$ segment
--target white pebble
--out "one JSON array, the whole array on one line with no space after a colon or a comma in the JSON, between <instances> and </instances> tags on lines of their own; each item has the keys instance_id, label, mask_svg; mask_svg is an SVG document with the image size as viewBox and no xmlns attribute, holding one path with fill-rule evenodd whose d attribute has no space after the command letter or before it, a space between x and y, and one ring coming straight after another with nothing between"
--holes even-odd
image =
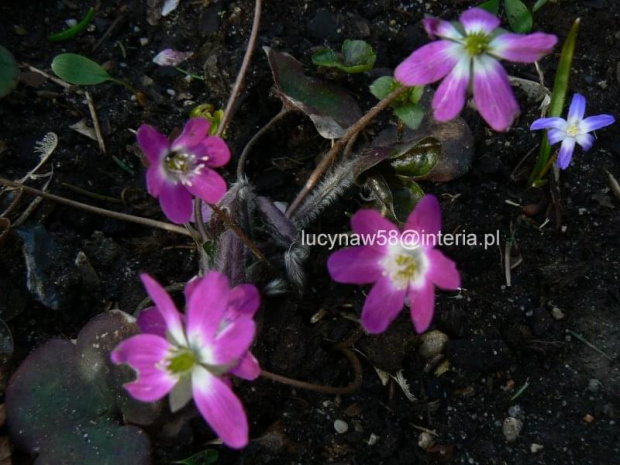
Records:
<instances>
[{"instance_id":1,"label":"white pebble","mask_svg":"<svg viewBox=\"0 0 620 465\"><path fill-rule=\"evenodd\" d=\"M334 427L337 433L342 434L346 433L348 431L349 427L347 423L345 421L341 420L336 420L334 423Z\"/></svg>"}]
</instances>

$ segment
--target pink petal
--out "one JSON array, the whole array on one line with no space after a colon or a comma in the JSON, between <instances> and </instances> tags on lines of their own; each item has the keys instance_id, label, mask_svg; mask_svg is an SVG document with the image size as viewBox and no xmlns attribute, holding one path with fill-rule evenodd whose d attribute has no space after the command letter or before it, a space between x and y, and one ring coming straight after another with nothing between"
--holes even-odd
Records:
<instances>
[{"instance_id":1,"label":"pink petal","mask_svg":"<svg viewBox=\"0 0 620 465\"><path fill-rule=\"evenodd\" d=\"M167 328L166 323L161 313L157 307L151 307L142 310L139 314L136 322L142 333L149 334L154 334L164 338L166 337L166 332Z\"/></svg>"},{"instance_id":2,"label":"pink petal","mask_svg":"<svg viewBox=\"0 0 620 465\"><path fill-rule=\"evenodd\" d=\"M165 184L160 192L159 197L160 205L166 217L174 223L179 224L186 223L190 221L193 209L193 202L191 194L188 191L182 184Z\"/></svg>"},{"instance_id":3,"label":"pink petal","mask_svg":"<svg viewBox=\"0 0 620 465\"><path fill-rule=\"evenodd\" d=\"M167 181L164 171L160 163L154 163L149 166L146 175L147 185L147 189L150 195L154 197L154 198L158 198Z\"/></svg>"},{"instance_id":4,"label":"pink petal","mask_svg":"<svg viewBox=\"0 0 620 465\"><path fill-rule=\"evenodd\" d=\"M181 320L181 316L176 307L173 301L165 289L154 279L146 273L141 273L140 278L148 293L164 320L168 331L178 345L186 345L186 341Z\"/></svg>"},{"instance_id":5,"label":"pink petal","mask_svg":"<svg viewBox=\"0 0 620 465\"><path fill-rule=\"evenodd\" d=\"M111 353L111 358L114 364L129 364L137 373L137 379L124 385L127 391L136 399L145 402L154 402L166 396L176 383L176 379L168 373L162 363L168 356L174 347L165 339L159 336L151 334L141 334L129 338L120 343Z\"/></svg>"},{"instance_id":6,"label":"pink petal","mask_svg":"<svg viewBox=\"0 0 620 465\"><path fill-rule=\"evenodd\" d=\"M205 278L203 278L199 276L196 276L192 278L186 283L184 290L184 295L186 304L188 303L193 292L197 287L200 282Z\"/></svg>"},{"instance_id":7,"label":"pink petal","mask_svg":"<svg viewBox=\"0 0 620 465\"><path fill-rule=\"evenodd\" d=\"M456 266L455 262L448 258L441 252L435 249L431 249L426 251L429 266L426 277L430 281L442 289L451 290L456 290L460 288L461 284L461 278Z\"/></svg>"},{"instance_id":8,"label":"pink petal","mask_svg":"<svg viewBox=\"0 0 620 465\"><path fill-rule=\"evenodd\" d=\"M401 289L395 288L389 278L383 277L375 283L367 297L362 310L361 323L365 330L373 334L377 334L385 331L390 324L397 316L404 306L406 292L406 288Z\"/></svg>"},{"instance_id":9,"label":"pink petal","mask_svg":"<svg viewBox=\"0 0 620 465\"><path fill-rule=\"evenodd\" d=\"M159 132L153 127L147 124L142 124L137 131L137 139L140 147L149 162L154 165L158 165L161 160L166 156L169 151L169 142L165 135Z\"/></svg>"},{"instance_id":10,"label":"pink petal","mask_svg":"<svg viewBox=\"0 0 620 465\"><path fill-rule=\"evenodd\" d=\"M574 95L569 108L567 119L568 125L576 124L583 119L585 114L586 108L586 101L585 97L580 94L576 93Z\"/></svg>"},{"instance_id":11,"label":"pink petal","mask_svg":"<svg viewBox=\"0 0 620 465\"><path fill-rule=\"evenodd\" d=\"M462 13L459 19L463 26L467 35L480 34L490 35L500 24L500 20L495 16L487 11L480 8L472 8Z\"/></svg>"},{"instance_id":12,"label":"pink petal","mask_svg":"<svg viewBox=\"0 0 620 465\"><path fill-rule=\"evenodd\" d=\"M185 125L182 133L172 143L172 150L177 151L182 151L199 144L206 138L210 127L210 123L207 119L200 117L190 118Z\"/></svg>"},{"instance_id":13,"label":"pink petal","mask_svg":"<svg viewBox=\"0 0 620 465\"><path fill-rule=\"evenodd\" d=\"M225 194L227 189L226 182L218 173L211 169L207 168L203 168L203 171L198 175L193 176L191 180L191 185L187 185L187 190L197 197L210 204L217 204Z\"/></svg>"},{"instance_id":14,"label":"pink petal","mask_svg":"<svg viewBox=\"0 0 620 465\"><path fill-rule=\"evenodd\" d=\"M450 22L431 17L423 18L423 25L426 31L432 39L439 37L457 41L463 38L463 34Z\"/></svg>"},{"instance_id":15,"label":"pink petal","mask_svg":"<svg viewBox=\"0 0 620 465\"><path fill-rule=\"evenodd\" d=\"M456 117L464 107L466 99L467 90L469 85L471 68L471 59L468 57L463 57L455 66L442 82L435 93L432 104L434 112L434 118L438 121L448 121Z\"/></svg>"},{"instance_id":16,"label":"pink petal","mask_svg":"<svg viewBox=\"0 0 620 465\"><path fill-rule=\"evenodd\" d=\"M498 58L514 62L527 63L532 63L539 60L544 56L550 53L556 44L558 39L555 35L540 33L535 33L527 35L507 33L498 36L490 42L488 53Z\"/></svg>"},{"instance_id":17,"label":"pink petal","mask_svg":"<svg viewBox=\"0 0 620 465\"><path fill-rule=\"evenodd\" d=\"M230 373L240 378L251 381L256 379L260 374L261 370L258 362L254 356L250 352L246 352L239 363L235 368L231 369L229 373Z\"/></svg>"},{"instance_id":18,"label":"pink petal","mask_svg":"<svg viewBox=\"0 0 620 465\"><path fill-rule=\"evenodd\" d=\"M248 444L248 424L246 414L240 401L225 382L210 373L202 367L197 367L192 374L192 385L195 403L204 418L224 444L231 448L240 449Z\"/></svg>"},{"instance_id":19,"label":"pink petal","mask_svg":"<svg viewBox=\"0 0 620 465\"><path fill-rule=\"evenodd\" d=\"M398 228L392 223L375 210L369 209L358 210L351 218L351 225L354 232L359 235L366 235L370 237L374 236L379 231L383 231L387 234L391 231L395 231L400 232Z\"/></svg>"},{"instance_id":20,"label":"pink petal","mask_svg":"<svg viewBox=\"0 0 620 465\"><path fill-rule=\"evenodd\" d=\"M486 55L480 55L474 59L474 99L479 112L488 124L495 130L500 132L505 131L509 128L519 113L519 107L511 89L506 71L498 61Z\"/></svg>"},{"instance_id":21,"label":"pink petal","mask_svg":"<svg viewBox=\"0 0 620 465\"><path fill-rule=\"evenodd\" d=\"M438 81L449 73L457 63L461 57L466 55L464 47L460 44L445 40L440 40L428 44L416 50L397 67L394 74L396 80L408 86L416 86L423 85Z\"/></svg>"},{"instance_id":22,"label":"pink petal","mask_svg":"<svg viewBox=\"0 0 620 465\"><path fill-rule=\"evenodd\" d=\"M411 230L433 236L437 235L441 229L441 209L438 201L436 197L430 194L424 196L418 203L407 219L405 225L405 230ZM428 244L428 240L425 244L430 245L435 245L433 244Z\"/></svg>"},{"instance_id":23,"label":"pink petal","mask_svg":"<svg viewBox=\"0 0 620 465\"><path fill-rule=\"evenodd\" d=\"M416 330L419 334L425 332L431 324L434 312L434 288L433 284L427 281L420 289L410 289L409 293L410 309L410 315Z\"/></svg>"},{"instance_id":24,"label":"pink petal","mask_svg":"<svg viewBox=\"0 0 620 465\"><path fill-rule=\"evenodd\" d=\"M158 53L152 60L155 64L162 66L177 66L185 61L195 54L192 52L183 52L172 49L165 49Z\"/></svg>"},{"instance_id":25,"label":"pink petal","mask_svg":"<svg viewBox=\"0 0 620 465\"><path fill-rule=\"evenodd\" d=\"M258 290L254 285L248 284L241 284L232 289L229 295L229 304L228 311L238 316L243 315L250 317L253 317L260 305L260 295Z\"/></svg>"},{"instance_id":26,"label":"pink petal","mask_svg":"<svg viewBox=\"0 0 620 465\"><path fill-rule=\"evenodd\" d=\"M589 151L592 146L594 142L595 138L590 134L581 134L576 137L576 142L581 146L584 151Z\"/></svg>"},{"instance_id":27,"label":"pink petal","mask_svg":"<svg viewBox=\"0 0 620 465\"><path fill-rule=\"evenodd\" d=\"M216 332L220 325L221 321L229 302L229 289L228 278L224 275L215 271L210 271L197 285L193 290L187 303L187 335L190 343L197 347L205 346L213 341Z\"/></svg>"},{"instance_id":28,"label":"pink petal","mask_svg":"<svg viewBox=\"0 0 620 465\"><path fill-rule=\"evenodd\" d=\"M571 161L574 151L576 139L572 137L566 137L563 141L559 152L557 160L557 164L560 169L566 169L569 165Z\"/></svg>"},{"instance_id":29,"label":"pink petal","mask_svg":"<svg viewBox=\"0 0 620 465\"><path fill-rule=\"evenodd\" d=\"M204 161L208 167L221 167L228 163L231 156L230 151L226 143L220 137L210 136L202 140L198 145L191 147L188 151L194 154L199 158L208 157L208 159Z\"/></svg>"},{"instance_id":30,"label":"pink petal","mask_svg":"<svg viewBox=\"0 0 620 465\"><path fill-rule=\"evenodd\" d=\"M385 253L382 248L370 246L357 246L336 251L329 256L327 263L328 271L333 280L341 283L362 284L371 283L380 279L383 275L383 271L380 265L380 260L384 257Z\"/></svg>"},{"instance_id":31,"label":"pink petal","mask_svg":"<svg viewBox=\"0 0 620 465\"><path fill-rule=\"evenodd\" d=\"M230 324L219 333L207 351L209 360L205 362L210 365L222 366L231 364L240 360L250 347L253 341L255 333L255 325L254 320L247 318L240 318Z\"/></svg>"}]
</instances>

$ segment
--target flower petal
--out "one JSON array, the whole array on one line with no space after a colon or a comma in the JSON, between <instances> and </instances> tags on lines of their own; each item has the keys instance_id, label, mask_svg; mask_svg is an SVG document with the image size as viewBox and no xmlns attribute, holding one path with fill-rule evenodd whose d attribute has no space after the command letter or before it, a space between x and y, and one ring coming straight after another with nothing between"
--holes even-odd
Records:
<instances>
[{"instance_id":1,"label":"flower petal","mask_svg":"<svg viewBox=\"0 0 620 465\"><path fill-rule=\"evenodd\" d=\"M407 219L405 225L405 230L411 230L428 235L435 235L439 233L441 229L441 209L437 198L433 195L428 194L424 196L418 203Z\"/></svg>"},{"instance_id":2,"label":"flower petal","mask_svg":"<svg viewBox=\"0 0 620 465\"><path fill-rule=\"evenodd\" d=\"M467 35L474 34L480 34L480 33L488 35L492 33L500 24L499 18L485 10L480 8L472 8L462 13L459 19L463 26Z\"/></svg>"},{"instance_id":3,"label":"flower petal","mask_svg":"<svg viewBox=\"0 0 620 465\"><path fill-rule=\"evenodd\" d=\"M238 365L234 368L230 370L230 373L240 378L251 381L256 379L260 374L261 370L258 362L254 356L248 351L241 359Z\"/></svg>"},{"instance_id":4,"label":"flower petal","mask_svg":"<svg viewBox=\"0 0 620 465\"><path fill-rule=\"evenodd\" d=\"M205 167L200 174L193 176L191 180L191 185L187 185L187 190L195 196L210 204L217 204L225 194L227 189L226 182L218 173L211 169Z\"/></svg>"},{"instance_id":5,"label":"flower petal","mask_svg":"<svg viewBox=\"0 0 620 465\"><path fill-rule=\"evenodd\" d=\"M449 21L445 21L432 17L423 18L423 25L429 36L433 39L437 37L453 40L459 40L463 38L463 34L451 23Z\"/></svg>"},{"instance_id":6,"label":"flower petal","mask_svg":"<svg viewBox=\"0 0 620 465\"><path fill-rule=\"evenodd\" d=\"M383 277L375 283L367 297L362 310L361 323L365 330L373 334L377 334L386 330L389 325L397 316L403 308L406 294L406 288L395 288L388 277Z\"/></svg>"},{"instance_id":7,"label":"flower petal","mask_svg":"<svg viewBox=\"0 0 620 465\"><path fill-rule=\"evenodd\" d=\"M160 192L159 197L160 205L166 217L175 224L180 224L189 222L191 218L193 209L193 203L192 196L184 186L180 184L165 184Z\"/></svg>"},{"instance_id":8,"label":"flower petal","mask_svg":"<svg viewBox=\"0 0 620 465\"><path fill-rule=\"evenodd\" d=\"M583 134L576 136L576 143L580 145L584 151L589 151L592 146L595 140L594 136L590 134Z\"/></svg>"},{"instance_id":9,"label":"flower petal","mask_svg":"<svg viewBox=\"0 0 620 465\"><path fill-rule=\"evenodd\" d=\"M567 135L565 131L558 129L549 129L547 133L547 137L550 145L553 145L563 140Z\"/></svg>"},{"instance_id":10,"label":"flower petal","mask_svg":"<svg viewBox=\"0 0 620 465\"><path fill-rule=\"evenodd\" d=\"M177 382L176 378L170 375L162 364L173 348L167 340L159 336L151 334L141 334L129 338L120 343L111 353L111 360L116 364L129 364L137 373L137 379L124 385L127 391L136 399L145 402L154 402L166 396Z\"/></svg>"},{"instance_id":11,"label":"flower petal","mask_svg":"<svg viewBox=\"0 0 620 465\"><path fill-rule=\"evenodd\" d=\"M559 152L557 160L557 164L560 169L566 169L570 163L573 155L576 140L572 137L566 137L563 141Z\"/></svg>"},{"instance_id":12,"label":"flower petal","mask_svg":"<svg viewBox=\"0 0 620 465\"><path fill-rule=\"evenodd\" d=\"M511 89L506 71L498 61L486 55L480 55L474 59L474 99L479 112L488 124L495 130L501 132L507 130L519 113L519 107Z\"/></svg>"},{"instance_id":13,"label":"flower petal","mask_svg":"<svg viewBox=\"0 0 620 465\"><path fill-rule=\"evenodd\" d=\"M352 230L359 235L363 235L374 236L379 231L383 231L387 234L391 231L399 231L398 227L392 223L381 215L378 211L371 209L360 209L352 216L351 221Z\"/></svg>"},{"instance_id":14,"label":"flower petal","mask_svg":"<svg viewBox=\"0 0 620 465\"><path fill-rule=\"evenodd\" d=\"M550 53L558 40L555 35L542 33L535 33L526 35L506 33L496 37L490 42L488 53L498 58L514 62L528 63L532 63L539 60L544 56Z\"/></svg>"},{"instance_id":15,"label":"flower petal","mask_svg":"<svg viewBox=\"0 0 620 465\"><path fill-rule=\"evenodd\" d=\"M583 132L591 132L602 128L612 124L615 122L615 118L611 115L604 114L602 115L590 116L582 121L580 125L580 130Z\"/></svg>"},{"instance_id":16,"label":"flower petal","mask_svg":"<svg viewBox=\"0 0 620 465\"><path fill-rule=\"evenodd\" d=\"M586 101L585 97L580 94L576 93L574 95L569 108L567 120L569 125L576 124L583 120L585 114L586 106Z\"/></svg>"},{"instance_id":17,"label":"flower petal","mask_svg":"<svg viewBox=\"0 0 620 465\"><path fill-rule=\"evenodd\" d=\"M220 325L223 316L229 302L229 287L228 278L223 274L211 270L197 285L193 290L187 303L187 336L190 343L195 347L201 347L213 341L216 332Z\"/></svg>"},{"instance_id":18,"label":"flower petal","mask_svg":"<svg viewBox=\"0 0 620 465\"><path fill-rule=\"evenodd\" d=\"M408 86L416 86L423 85L438 81L448 74L458 62L461 57L465 56L465 48L460 44L445 40L440 40L425 45L415 51L398 66L394 73L396 80Z\"/></svg>"},{"instance_id":19,"label":"flower petal","mask_svg":"<svg viewBox=\"0 0 620 465\"><path fill-rule=\"evenodd\" d=\"M434 313L434 287L432 283L428 281L420 288L418 289L411 288L409 292L409 296L410 314L415 328L418 333L422 333L428 329L432 321Z\"/></svg>"},{"instance_id":20,"label":"flower petal","mask_svg":"<svg viewBox=\"0 0 620 465\"><path fill-rule=\"evenodd\" d=\"M165 135L156 130L155 128L147 124L143 124L138 128L137 135L137 140L140 147L147 159L152 164L157 164L165 157L169 150L169 142Z\"/></svg>"},{"instance_id":21,"label":"flower petal","mask_svg":"<svg viewBox=\"0 0 620 465\"><path fill-rule=\"evenodd\" d=\"M253 317L260 305L260 294L256 286L249 284L242 284L234 287L229 294L229 300L228 313L232 313L239 316L244 316Z\"/></svg>"},{"instance_id":22,"label":"flower petal","mask_svg":"<svg viewBox=\"0 0 620 465\"><path fill-rule=\"evenodd\" d=\"M154 197L154 198L158 198L167 181L164 171L162 167L159 163L154 163L149 166L146 175L147 185L147 189L150 195Z\"/></svg>"},{"instance_id":23,"label":"flower petal","mask_svg":"<svg viewBox=\"0 0 620 465\"><path fill-rule=\"evenodd\" d=\"M432 106L434 112L433 116L438 121L448 121L456 117L463 108L465 104L467 91L470 80L471 58L465 56L460 60L442 82L438 88L433 99Z\"/></svg>"},{"instance_id":24,"label":"flower petal","mask_svg":"<svg viewBox=\"0 0 620 465\"><path fill-rule=\"evenodd\" d=\"M195 54L192 52L183 52L172 49L164 49L157 54L152 60L152 62L160 66L177 66L193 56Z\"/></svg>"},{"instance_id":25,"label":"flower petal","mask_svg":"<svg viewBox=\"0 0 620 465\"><path fill-rule=\"evenodd\" d=\"M248 350L252 343L255 335L255 325L254 320L247 318L240 318L227 326L219 333L209 348L204 352L208 359L203 361L209 365L223 366L232 364L239 361Z\"/></svg>"},{"instance_id":26,"label":"flower petal","mask_svg":"<svg viewBox=\"0 0 620 465\"><path fill-rule=\"evenodd\" d=\"M224 444L231 448L240 449L248 444L248 424L246 414L240 401L227 384L221 379L211 374L205 368L198 366L192 374L192 384L195 404L204 418Z\"/></svg>"},{"instance_id":27,"label":"flower petal","mask_svg":"<svg viewBox=\"0 0 620 465\"><path fill-rule=\"evenodd\" d=\"M539 118L533 122L530 128L531 131L551 128L566 131L569 125L567 121L562 118L558 117L550 117L548 118Z\"/></svg>"},{"instance_id":28,"label":"flower petal","mask_svg":"<svg viewBox=\"0 0 620 465\"><path fill-rule=\"evenodd\" d=\"M376 281L382 277L383 273L380 262L385 253L382 248L370 246L357 246L339 250L331 254L327 262L328 271L333 280L341 283L362 284L371 283Z\"/></svg>"},{"instance_id":29,"label":"flower petal","mask_svg":"<svg viewBox=\"0 0 620 465\"><path fill-rule=\"evenodd\" d=\"M460 288L461 284L461 278L454 261L445 256L441 251L435 249L431 249L426 251L429 267L427 271L427 279L442 289L451 290L456 290Z\"/></svg>"},{"instance_id":30,"label":"flower petal","mask_svg":"<svg viewBox=\"0 0 620 465\"><path fill-rule=\"evenodd\" d=\"M188 151L200 158L208 157L203 162L210 167L221 167L228 163L231 156L230 151L225 141L218 137L210 136L204 139L198 144L188 149Z\"/></svg>"},{"instance_id":31,"label":"flower petal","mask_svg":"<svg viewBox=\"0 0 620 465\"><path fill-rule=\"evenodd\" d=\"M167 291L154 279L146 273L141 273L140 278L148 293L164 320L166 325L167 330L178 345L186 345L186 341L181 320L181 316Z\"/></svg>"},{"instance_id":32,"label":"flower petal","mask_svg":"<svg viewBox=\"0 0 620 465\"><path fill-rule=\"evenodd\" d=\"M159 335L160 337L165 338L167 328L166 323L161 313L157 307L151 307L143 310L138 315L136 323L142 333Z\"/></svg>"},{"instance_id":33,"label":"flower petal","mask_svg":"<svg viewBox=\"0 0 620 465\"><path fill-rule=\"evenodd\" d=\"M172 150L177 151L186 150L201 143L207 136L210 127L210 123L207 119L200 117L190 118L185 125L182 133L173 141L171 146Z\"/></svg>"}]
</instances>

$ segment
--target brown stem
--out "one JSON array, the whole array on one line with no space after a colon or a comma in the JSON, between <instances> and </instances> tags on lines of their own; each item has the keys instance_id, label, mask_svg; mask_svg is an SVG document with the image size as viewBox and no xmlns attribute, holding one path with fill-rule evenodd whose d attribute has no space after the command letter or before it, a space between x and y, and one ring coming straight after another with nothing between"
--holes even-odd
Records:
<instances>
[{"instance_id":1,"label":"brown stem","mask_svg":"<svg viewBox=\"0 0 620 465\"><path fill-rule=\"evenodd\" d=\"M354 372L354 379L349 385L342 387L334 387L315 384L293 379L264 370L261 370L261 376L268 379L298 388L330 395L341 395L350 394L358 390L362 382L362 369L359 360L355 354L350 348L339 345L336 347L350 362Z\"/></svg>"},{"instance_id":2,"label":"brown stem","mask_svg":"<svg viewBox=\"0 0 620 465\"><path fill-rule=\"evenodd\" d=\"M0 177L0 184L14 188L21 188L25 192L36 195L40 197L92 213L109 217L115 219L123 221L131 222L146 226L162 229L168 231L188 236L192 236L187 230L179 226L168 223L150 219L126 214L112 211L82 203L52 194L50 194Z\"/></svg>"},{"instance_id":3,"label":"brown stem","mask_svg":"<svg viewBox=\"0 0 620 465\"><path fill-rule=\"evenodd\" d=\"M410 89L403 86L394 91L376 105L354 124L348 128L342 138L337 141L317 166L308 179L303 188L289 207L286 213L290 218L300 206L303 201L318 182L322 176L330 167L338 154L351 138L357 134L375 118L379 113L390 105L392 101Z\"/></svg>"},{"instance_id":4,"label":"brown stem","mask_svg":"<svg viewBox=\"0 0 620 465\"><path fill-rule=\"evenodd\" d=\"M195 224L199 234L202 242L200 245L202 245L209 240L208 234L205 229L204 221L202 213L202 200L198 198L194 198L194 214Z\"/></svg>"},{"instance_id":5,"label":"brown stem","mask_svg":"<svg viewBox=\"0 0 620 465\"><path fill-rule=\"evenodd\" d=\"M247 144L244 149L239 159L237 167L237 180L240 180L245 174L245 166L246 162L251 150L259 139L276 123L281 120L284 116L290 112L290 110L284 107L283 107L278 114L277 114L269 121L257 132L254 135Z\"/></svg>"},{"instance_id":6,"label":"brown stem","mask_svg":"<svg viewBox=\"0 0 620 465\"><path fill-rule=\"evenodd\" d=\"M556 150L556 153L549 159L538 177L538 179L542 180L558 157L558 153Z\"/></svg>"},{"instance_id":7,"label":"brown stem","mask_svg":"<svg viewBox=\"0 0 620 465\"><path fill-rule=\"evenodd\" d=\"M224 132L233 113L233 107L237 97L241 90L251 59L251 58L258 34L260 23L262 0L256 0L255 6L253 23L251 33L245 55L234 85L233 90L229 98L216 136L221 137Z\"/></svg>"}]
</instances>

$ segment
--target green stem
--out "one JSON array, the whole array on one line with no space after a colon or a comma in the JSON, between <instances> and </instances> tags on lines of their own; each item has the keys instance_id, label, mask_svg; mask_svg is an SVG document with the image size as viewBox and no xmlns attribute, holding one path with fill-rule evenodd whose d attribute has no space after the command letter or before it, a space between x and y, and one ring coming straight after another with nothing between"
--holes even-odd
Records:
<instances>
[{"instance_id":1,"label":"green stem","mask_svg":"<svg viewBox=\"0 0 620 465\"><path fill-rule=\"evenodd\" d=\"M192 78L204 81L205 80L204 77L194 74L184 69L179 67L175 67L175 69L181 73L191 77Z\"/></svg>"}]
</instances>

